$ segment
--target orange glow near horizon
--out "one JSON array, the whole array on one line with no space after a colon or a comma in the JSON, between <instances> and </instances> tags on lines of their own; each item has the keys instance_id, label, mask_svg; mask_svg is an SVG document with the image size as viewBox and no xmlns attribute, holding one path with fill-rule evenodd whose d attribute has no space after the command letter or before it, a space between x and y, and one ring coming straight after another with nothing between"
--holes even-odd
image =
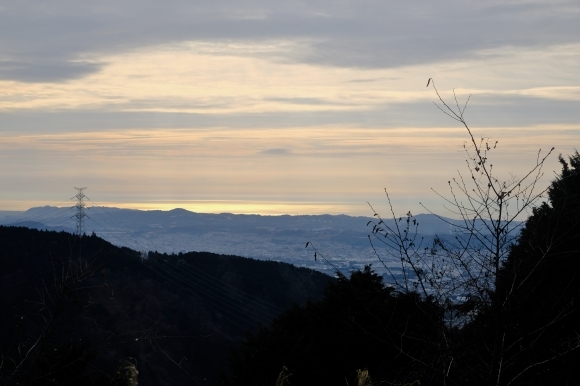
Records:
<instances>
[{"instance_id":1,"label":"orange glow near horizon","mask_svg":"<svg viewBox=\"0 0 580 386\"><path fill-rule=\"evenodd\" d=\"M290 128L286 129L210 130L130 130L118 132L67 133L15 135L0 135L0 158L11 157L14 166L0 170L0 179L18 181L24 176L35 183L24 193L10 193L6 183L0 203L1 210L22 210L64 200L73 195L72 186L88 186L87 195L101 205L148 210L168 210L180 207L192 211L210 213L224 212L269 215L339 213L368 216L372 214L365 202L383 202L383 189L387 188L393 199L404 202L414 213L424 212L418 202L432 202L436 197L430 188L447 193L446 182L464 168L465 156L463 146L467 138L461 128L419 128L379 129L336 127L317 127L308 129ZM548 143L556 147L555 153L548 162L543 183L547 184L552 177L552 170L558 170L557 153L572 154L578 131L574 125L546 126L474 130L475 135L482 133L500 141L498 149L494 151L494 170L508 179L510 174L521 175L535 160L537 151Z\"/></svg>"},{"instance_id":2,"label":"orange glow near horizon","mask_svg":"<svg viewBox=\"0 0 580 386\"><path fill-rule=\"evenodd\" d=\"M0 111L6 119L0 132L0 209L22 209L68 198L71 186L89 186L88 195L120 207L169 210L177 207L204 212L258 213L262 214L327 213L369 214L364 201L381 200L384 188L414 212L423 211L419 203L433 199L433 190L447 192L447 181L466 165L463 145L470 137L430 103L439 100L433 89L425 87L428 76L436 80L442 98L454 103L454 88L460 104L473 94L466 116L475 136L499 139L499 147L492 156L500 178L511 179L510 174L523 175L535 161L538 149L556 147L554 156L546 163L546 176L540 183L547 184L558 168L557 153L570 154L578 144L580 123L574 121L576 114L560 118L558 107L537 122L569 122L565 124L533 125L532 118L519 121L512 114L539 107L538 101L573 106L580 98L579 45L575 43L539 48L500 47L483 49L466 58L386 68L343 67L281 59L301 51L300 41L269 40L243 43L190 41L154 45L108 53L88 53L81 59L103 65L97 71L61 82L28 82L0 79ZM479 105L486 116L481 127L468 117ZM497 119L510 127L495 127L494 104L506 108Z\"/></svg>"}]
</instances>

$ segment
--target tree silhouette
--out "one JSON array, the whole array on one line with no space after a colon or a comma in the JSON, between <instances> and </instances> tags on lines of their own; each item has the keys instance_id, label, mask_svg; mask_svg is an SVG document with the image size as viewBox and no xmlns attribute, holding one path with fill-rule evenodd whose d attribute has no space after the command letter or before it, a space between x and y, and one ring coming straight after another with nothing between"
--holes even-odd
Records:
<instances>
[{"instance_id":1,"label":"tree silhouette","mask_svg":"<svg viewBox=\"0 0 580 386\"><path fill-rule=\"evenodd\" d=\"M580 166L580 156L577 152L567 160L560 156L562 171L548 188L548 202L544 202L535 209L522 230L518 243L514 245L500 273L494 302L507 315L509 323L506 332L506 341L513 342L507 349L511 355L504 365L513 380L529 383L554 382L561 384L569 384L578 380L580 374L575 364L580 358L578 350L580 339L578 328L580 324Z\"/></svg>"},{"instance_id":2,"label":"tree silhouette","mask_svg":"<svg viewBox=\"0 0 580 386\"><path fill-rule=\"evenodd\" d=\"M423 378L425 384L429 383L428 369L438 364L429 362L436 357L433 351L436 347L427 343L437 341L441 328L425 323L424 320L442 320L441 310L427 298L423 300L415 293L395 293L392 288L384 285L380 276L367 265L364 270L351 272L350 279L340 274L337 283L329 285L322 300L295 307L283 314L271 324L246 340L231 361L229 385L272 385L276 383L281 368L286 368L291 375L289 381L296 385L346 384L356 384L356 380L364 379L370 385L370 375L375 379L401 384ZM405 355L401 355L400 345L405 346Z\"/></svg>"},{"instance_id":3,"label":"tree silhouette","mask_svg":"<svg viewBox=\"0 0 580 386\"><path fill-rule=\"evenodd\" d=\"M2 346L2 359L0 367L0 384L7 385L73 384L77 384L82 379L86 379L86 366L96 355L95 348L86 337L77 335L77 324L84 324L90 308L96 304L90 293L107 288L105 282L96 278L97 268L91 258L85 259L80 252L80 244L83 237L71 236L71 240L77 245L71 245L68 254L54 256L48 252L49 264L43 264L42 256L36 256L36 265L51 269L50 275L38 278L35 294L13 306L15 322L11 334L3 338L9 338Z\"/></svg>"},{"instance_id":4,"label":"tree silhouette","mask_svg":"<svg viewBox=\"0 0 580 386\"><path fill-rule=\"evenodd\" d=\"M449 225L451 235L438 235L430 242L421 236L416 218L409 212L404 217L397 217L387 192L391 213L391 220L383 219L376 211L369 238L379 260L391 275L393 286L402 293L419 292L424 299L431 298L444 310L444 324L435 324L442 327L439 360L444 366L431 368L443 384L483 384L507 385L519 382L524 373L565 356L579 346L575 334L569 328L565 340L550 346L551 352L540 355L539 336L563 326L554 324L566 318L573 307L573 296L555 302L558 291L548 291L536 297L530 295L529 288L548 288L558 282L555 268L552 277L546 276L548 265L546 251L552 253L558 244L568 251L574 250L558 241L571 239L579 217L571 213L565 226L563 213L579 206L570 196L578 159L571 159L572 168L564 161L562 175L547 189L539 188L544 163L553 150L538 152L535 162L522 177L499 178L491 159L498 142L488 138L477 138L465 120L464 113L469 99L461 106L454 93L454 104L450 105L441 97L434 83L430 81L440 102L435 104L444 113L462 125L467 130L468 140L464 145L467 171L449 181L449 196L435 192L443 199L446 208L460 221L451 221L426 209ZM533 302L543 297L545 305L554 305L553 312L542 315L542 311L523 310L522 296L528 300L528 306L534 309ZM554 216L548 216L551 207L546 204L535 207L546 192L552 201L559 197ZM575 293L573 278L567 278L559 293ZM400 275L386 262L399 261ZM536 246L536 257L530 256L529 240ZM532 214L521 234L523 217ZM521 320L513 319L519 310ZM530 325L523 330L526 319ZM545 225L536 227L538 221Z\"/></svg>"}]
</instances>

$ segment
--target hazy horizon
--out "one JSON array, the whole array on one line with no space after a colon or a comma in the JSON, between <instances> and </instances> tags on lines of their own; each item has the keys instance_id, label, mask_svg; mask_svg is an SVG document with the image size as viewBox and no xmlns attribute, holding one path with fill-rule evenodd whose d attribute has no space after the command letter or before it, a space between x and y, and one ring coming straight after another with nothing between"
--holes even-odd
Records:
<instances>
[{"instance_id":1,"label":"hazy horizon","mask_svg":"<svg viewBox=\"0 0 580 386\"><path fill-rule=\"evenodd\" d=\"M346 273L353 269L360 268L365 264L377 263L376 272L385 273L384 262L398 267L399 259L388 259L379 265L368 238L373 229L371 216L323 215L254 215L223 213L218 214L196 213L181 209L166 211L147 211L93 206L85 210L86 216L81 227L83 233L96 235L118 246L124 246L140 252L157 251L163 253L183 253L193 251L202 251L267 260L285 261L298 266L308 267L331 274L337 266ZM0 225L21 226L42 230L75 233L79 225L74 215L77 209L69 206L60 208L52 207L37 207L25 212L0 212ZM463 224L463 220L441 219L431 214L415 214L413 224L417 223L417 230L420 238L427 246L433 242L435 235L443 239L453 238L457 231L455 227ZM324 260L312 258L313 250L305 248L306 242L333 263L329 264ZM384 216L384 223L393 228L399 220ZM514 231L520 224L513 224Z\"/></svg>"}]
</instances>

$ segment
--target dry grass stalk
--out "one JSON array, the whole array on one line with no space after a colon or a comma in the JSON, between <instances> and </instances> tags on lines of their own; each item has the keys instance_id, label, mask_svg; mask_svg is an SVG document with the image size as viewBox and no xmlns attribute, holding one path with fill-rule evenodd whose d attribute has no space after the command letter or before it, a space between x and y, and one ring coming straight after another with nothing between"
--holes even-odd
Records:
<instances>
[{"instance_id":1,"label":"dry grass stalk","mask_svg":"<svg viewBox=\"0 0 580 386\"><path fill-rule=\"evenodd\" d=\"M293 374L289 373L287 366L283 366L282 371L279 373L275 386L290 386L291 384L289 381L289 377Z\"/></svg>"},{"instance_id":2,"label":"dry grass stalk","mask_svg":"<svg viewBox=\"0 0 580 386\"><path fill-rule=\"evenodd\" d=\"M138 386L138 372L136 366L132 363L126 360L120 364L116 373L116 378L115 380L117 385L122 386Z\"/></svg>"},{"instance_id":3,"label":"dry grass stalk","mask_svg":"<svg viewBox=\"0 0 580 386\"><path fill-rule=\"evenodd\" d=\"M363 369L365 370L357 370L357 386L371 386L372 384L371 378L367 369Z\"/></svg>"}]
</instances>

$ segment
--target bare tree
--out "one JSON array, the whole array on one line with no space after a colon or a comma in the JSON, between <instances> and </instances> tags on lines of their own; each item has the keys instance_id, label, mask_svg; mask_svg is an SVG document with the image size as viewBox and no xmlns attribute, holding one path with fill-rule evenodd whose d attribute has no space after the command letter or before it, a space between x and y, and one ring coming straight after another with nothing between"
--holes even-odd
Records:
<instances>
[{"instance_id":1,"label":"bare tree","mask_svg":"<svg viewBox=\"0 0 580 386\"><path fill-rule=\"evenodd\" d=\"M53 381L55 377L72 376L82 372L93 352L86 341L79 341L72 332L77 322L81 321L95 302L91 297L91 291L106 288L106 283L91 280L97 272L96 266L89 260L79 257L74 259L71 252L68 257L51 257L52 280L41 279L37 289L37 299L28 299L16 310L14 331L11 336L12 341L4 344L0 369L0 384L17 384L22 385L43 383Z\"/></svg>"},{"instance_id":2,"label":"bare tree","mask_svg":"<svg viewBox=\"0 0 580 386\"><path fill-rule=\"evenodd\" d=\"M530 214L549 188L539 187L544 165L554 148L542 153L540 149L532 166L522 177L499 178L490 157L499 143L491 138L477 137L467 123L464 114L469 98L461 105L454 92L454 104L448 104L441 96L431 78L426 86L431 84L438 98L436 105L441 111L464 127L468 135L464 148L466 156L466 170L448 182L449 194L445 195L435 192L443 201L445 207L455 219L451 220L424 208L449 226L450 234L436 236L431 240L421 235L418 221L410 212L400 217L396 215L387 192L387 198L390 209L390 219L383 218L372 208L376 220L368 222L372 229L369 239L377 257L390 275L392 283L399 292L418 292L425 298L430 298L445 309L445 321L440 344L441 357L435 370L445 383L513 384L525 372L542 362L557 358L577 348L579 342L573 342L557 352L548 354L520 371L505 370L514 363L513 357L535 343L534 338L525 343L523 338L509 335L511 297L517 293L516 283L499 299L495 292L504 264L513 245L517 242L524 218ZM477 353L466 353L466 331L485 334L478 342L483 346ZM544 325L544 329L561 319L564 315L560 313ZM466 370L461 357L470 356L470 367ZM487 317L478 330L474 327L483 316ZM544 331L540 328L533 333L539 335ZM459 371L469 375L457 376Z\"/></svg>"},{"instance_id":3,"label":"bare tree","mask_svg":"<svg viewBox=\"0 0 580 386\"><path fill-rule=\"evenodd\" d=\"M53 383L57 384L84 382L90 377L104 380L115 385L115 380L99 366L94 366L93 360L98 356L102 357L105 350L114 346L124 345L142 339L153 341L158 337L156 324L143 331L123 332L121 326L130 318L131 308L115 321L110 329L103 331L95 318L94 307L102 304L104 299L112 298L112 291L107 282L104 269L99 263L100 250L85 258L81 252L82 237L71 236L72 241L78 245L71 245L69 256L55 255L49 253L52 272L39 280L36 290L36 296L28 298L14 310L14 328L11 334L3 334L6 339L0 346L0 385L32 385ZM95 336L85 333L89 326L91 331L96 332ZM117 362L112 358L107 358L107 362Z\"/></svg>"}]
</instances>

